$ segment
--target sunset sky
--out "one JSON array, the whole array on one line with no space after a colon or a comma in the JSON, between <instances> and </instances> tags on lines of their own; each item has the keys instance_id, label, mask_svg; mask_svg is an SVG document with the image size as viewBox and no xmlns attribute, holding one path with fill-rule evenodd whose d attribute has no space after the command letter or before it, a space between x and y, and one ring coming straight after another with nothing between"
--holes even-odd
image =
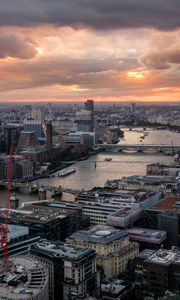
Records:
<instances>
[{"instance_id":1,"label":"sunset sky","mask_svg":"<svg viewBox=\"0 0 180 300\"><path fill-rule=\"evenodd\" d=\"M92 98L96 100L129 101L180 101L180 0L38 0L0 0L0 102L29 100L34 101L83 100L87 98Z\"/></svg>"}]
</instances>

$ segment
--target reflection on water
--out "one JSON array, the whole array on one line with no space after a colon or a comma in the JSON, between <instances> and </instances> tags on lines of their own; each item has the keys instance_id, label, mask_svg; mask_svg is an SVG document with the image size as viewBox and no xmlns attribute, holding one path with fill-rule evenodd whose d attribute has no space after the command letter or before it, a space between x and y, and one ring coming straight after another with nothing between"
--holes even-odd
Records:
<instances>
[{"instance_id":1,"label":"reflection on water","mask_svg":"<svg viewBox=\"0 0 180 300\"><path fill-rule=\"evenodd\" d=\"M75 166L76 168L76 173L70 175L64 178L55 177L46 179L43 180L44 185L55 186L61 185L64 187L68 187L74 189L90 189L95 186L103 186L106 180L110 179L117 179L123 176L136 175L134 174L144 175L146 172L146 164L160 161L166 163L170 163L174 160L172 157L161 155L163 154L146 154L138 153L134 154L120 153L101 153L96 156L90 157L88 160L77 162ZM104 161L106 157L111 157L113 161ZM95 160L97 166L95 169L94 165Z\"/></svg>"},{"instance_id":2,"label":"reflection on water","mask_svg":"<svg viewBox=\"0 0 180 300\"><path fill-rule=\"evenodd\" d=\"M144 153L146 154L140 153L129 154L127 153L101 153L91 157L87 160L78 162L74 165L76 169L76 173L70 175L64 178L56 177L45 179L40 179L38 183L50 186L61 186L79 190L83 189L88 190L95 186L103 186L106 180L111 179L109 180L121 178L122 176L139 175L146 175L146 164L151 163L159 162L166 163L173 163L173 157L160 154ZM152 130L146 129L150 133L143 139L143 143L152 144L162 143L166 144L171 144L172 140L174 145L178 145L180 142L180 134L172 132L165 130ZM142 134L142 129L136 129L136 131L125 131L125 139L121 142L126 143L139 143L140 137ZM18 194L21 203L23 202L37 200L37 195L26 195ZM6 192L0 189L0 206L4 207ZM70 199L71 195L63 195L64 199ZM113 159L110 161L104 161L108 157ZM96 167L95 166L95 161L97 162Z\"/></svg>"},{"instance_id":3,"label":"reflection on water","mask_svg":"<svg viewBox=\"0 0 180 300\"><path fill-rule=\"evenodd\" d=\"M76 173L64 178L60 178L56 177L42 180L45 185L56 186L62 185L63 187L67 187L77 189L90 189L95 186L103 186L106 180L118 179L124 176L136 175L137 174L142 175L146 175L146 164L156 162L169 163L173 163L173 157L166 156L162 154L158 153L154 154L150 153L136 153L132 154L124 153L107 153L101 153L96 156L91 157L85 161L77 162L75 166L77 171ZM141 138L140 137L146 133L146 137L142 140L144 144L171 144L172 140L174 145L178 145L180 142L180 134L166 130L159 130L151 129L147 128L144 132L142 128L137 128L130 131L125 128L125 137L121 142L126 144L131 143L140 143ZM106 157L111 157L113 161L104 161ZM94 165L94 161L98 162L96 163L96 169Z\"/></svg>"}]
</instances>

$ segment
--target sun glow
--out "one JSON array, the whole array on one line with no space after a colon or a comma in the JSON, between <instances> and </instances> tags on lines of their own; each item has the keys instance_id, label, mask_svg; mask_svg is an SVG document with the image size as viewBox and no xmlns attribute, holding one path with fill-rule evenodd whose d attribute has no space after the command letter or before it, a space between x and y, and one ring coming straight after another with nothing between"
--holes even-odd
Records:
<instances>
[{"instance_id":1,"label":"sun glow","mask_svg":"<svg viewBox=\"0 0 180 300\"><path fill-rule=\"evenodd\" d=\"M145 73L142 71L130 71L127 73L128 77L135 79L139 79L138 80L146 78L145 77Z\"/></svg>"},{"instance_id":2,"label":"sun glow","mask_svg":"<svg viewBox=\"0 0 180 300\"><path fill-rule=\"evenodd\" d=\"M42 55L42 49L38 47L36 48L38 55Z\"/></svg>"}]
</instances>

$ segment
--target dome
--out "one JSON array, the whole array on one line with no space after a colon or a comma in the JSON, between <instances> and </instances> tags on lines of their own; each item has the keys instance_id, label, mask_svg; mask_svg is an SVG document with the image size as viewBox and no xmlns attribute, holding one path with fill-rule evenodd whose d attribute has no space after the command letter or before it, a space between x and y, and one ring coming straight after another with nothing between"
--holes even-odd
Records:
<instances>
[{"instance_id":1,"label":"dome","mask_svg":"<svg viewBox=\"0 0 180 300\"><path fill-rule=\"evenodd\" d=\"M96 235L101 236L106 236L111 234L111 231L107 230L98 230L97 232L96 230Z\"/></svg>"}]
</instances>

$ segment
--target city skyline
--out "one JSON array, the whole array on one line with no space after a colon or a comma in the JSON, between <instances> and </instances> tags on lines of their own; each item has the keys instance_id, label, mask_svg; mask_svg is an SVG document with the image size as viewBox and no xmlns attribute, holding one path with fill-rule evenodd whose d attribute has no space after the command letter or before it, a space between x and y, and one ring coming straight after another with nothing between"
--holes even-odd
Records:
<instances>
[{"instance_id":1,"label":"city skyline","mask_svg":"<svg viewBox=\"0 0 180 300\"><path fill-rule=\"evenodd\" d=\"M80 0L48 1L34 0L30 2L21 0L5 1L0 0L0 63L0 73L1 77L0 90L0 102L27 101L35 102L68 101L83 101L87 98L99 101L120 101L175 102L180 100L180 72L179 68L180 58L179 46L180 42L180 6L178 0L173 0L168 4L161 0L148 2L140 0L123 0L118 2L114 0L100 2L92 0L87 2Z\"/></svg>"}]
</instances>

